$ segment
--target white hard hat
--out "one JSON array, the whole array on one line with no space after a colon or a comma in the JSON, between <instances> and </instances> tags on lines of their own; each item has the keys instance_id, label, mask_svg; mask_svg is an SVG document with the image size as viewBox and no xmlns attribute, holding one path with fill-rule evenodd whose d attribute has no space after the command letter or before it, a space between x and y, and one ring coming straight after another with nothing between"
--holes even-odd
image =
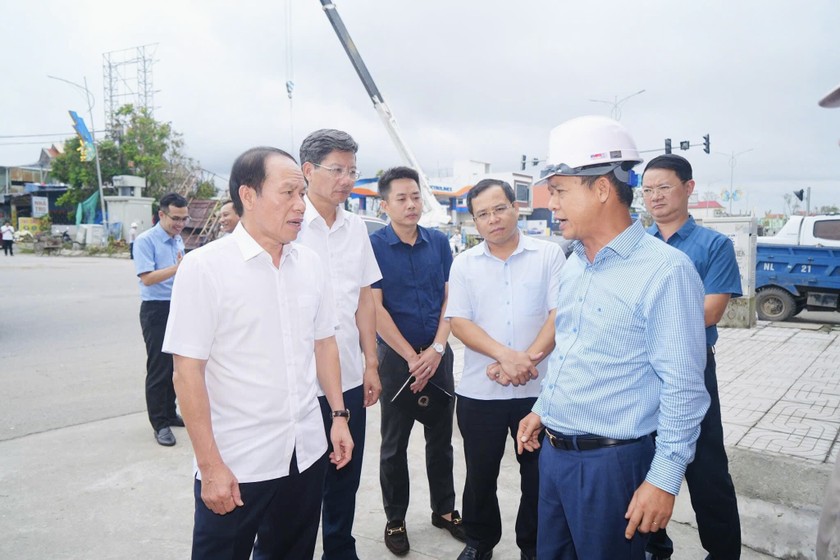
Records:
<instances>
[{"instance_id":1,"label":"white hard hat","mask_svg":"<svg viewBox=\"0 0 840 560\"><path fill-rule=\"evenodd\" d=\"M618 179L626 182L630 169L643 161L629 132L617 121L601 116L583 116L565 122L553 129L550 134L547 167L541 171L541 178L536 182L541 182L555 175L578 176L600 176L616 170Z\"/></svg>"}]
</instances>

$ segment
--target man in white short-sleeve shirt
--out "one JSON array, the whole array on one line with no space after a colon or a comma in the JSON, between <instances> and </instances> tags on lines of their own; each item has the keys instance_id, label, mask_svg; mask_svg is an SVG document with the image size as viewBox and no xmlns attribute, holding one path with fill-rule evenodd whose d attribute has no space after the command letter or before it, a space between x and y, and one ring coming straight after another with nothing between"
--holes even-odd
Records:
<instances>
[{"instance_id":1,"label":"man in white short-sleeve shirt","mask_svg":"<svg viewBox=\"0 0 840 560\"><path fill-rule=\"evenodd\" d=\"M467 206L484 241L460 255L453 262L449 282L449 298L445 314L450 320L452 333L466 345L463 375L457 389L457 420L463 439L467 471L463 499L463 523L466 533L466 547L458 558L489 559L502 534L501 514L496 492L498 475L508 433L514 443L520 420L531 411L540 390L538 375L545 372L546 363L542 361L554 346L554 319L560 271L566 259L559 245L521 235L517 227L518 212L513 191L508 183L493 179L479 181L468 193ZM523 559L536 558L537 511L539 483L538 472L538 452L527 452L516 456L520 466L521 496L515 526L516 541Z\"/></svg>"},{"instance_id":2,"label":"man in white short-sleeve shirt","mask_svg":"<svg viewBox=\"0 0 840 560\"><path fill-rule=\"evenodd\" d=\"M302 229L297 241L318 253L328 273L328 287L332 293L339 325L336 334L339 351L344 405L350 412L350 429L355 448L353 459L344 470L328 470L325 482L322 509L322 560L358 560L352 531L355 512L356 496L360 482L365 438L366 408L376 403L381 392L376 343L375 308L370 286L382 277L373 252L365 224L358 215L346 211L343 206L350 194L359 175L356 164L357 144L347 132L331 129L321 129L307 135L300 148L301 169L307 182L306 208ZM326 431L331 427L331 407L322 395L319 399Z\"/></svg>"},{"instance_id":3,"label":"man in white short-sleeve shirt","mask_svg":"<svg viewBox=\"0 0 840 560\"><path fill-rule=\"evenodd\" d=\"M348 416L342 398L332 298L320 258L308 248L292 243L299 233L303 217L305 182L293 156L274 148L253 148L238 157L231 172L230 194L243 219L232 235L189 253L181 263L172 294L172 302L163 349L175 357L175 387L196 457L194 558L249 558L253 548L257 558L312 558L316 541L327 449L317 396L319 383L331 405L334 415L330 437L334 451L328 456L337 469L350 462L353 444L347 425Z\"/></svg>"}]
</instances>

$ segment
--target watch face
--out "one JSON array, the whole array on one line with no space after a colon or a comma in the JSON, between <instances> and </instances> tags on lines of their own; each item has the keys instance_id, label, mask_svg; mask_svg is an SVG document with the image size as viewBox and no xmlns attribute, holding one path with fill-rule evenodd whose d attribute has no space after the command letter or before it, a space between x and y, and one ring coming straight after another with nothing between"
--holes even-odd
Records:
<instances>
[{"instance_id":1,"label":"watch face","mask_svg":"<svg viewBox=\"0 0 840 560\"><path fill-rule=\"evenodd\" d=\"M444 347L442 344L438 343L433 343L433 348L437 353L442 354L444 353Z\"/></svg>"}]
</instances>

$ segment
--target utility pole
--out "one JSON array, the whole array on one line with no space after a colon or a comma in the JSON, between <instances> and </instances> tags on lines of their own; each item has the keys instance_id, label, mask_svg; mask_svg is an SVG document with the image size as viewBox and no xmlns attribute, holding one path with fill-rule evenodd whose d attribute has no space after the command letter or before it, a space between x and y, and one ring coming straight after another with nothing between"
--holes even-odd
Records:
<instances>
[{"instance_id":1,"label":"utility pole","mask_svg":"<svg viewBox=\"0 0 840 560\"><path fill-rule=\"evenodd\" d=\"M94 146L95 163L97 175L98 187L104 232L104 240L109 239L110 235L105 206L100 163L99 152L95 136L95 128L92 110L94 105L95 98L88 88L86 78L84 76L84 86L75 83L59 77L48 75L48 78L64 82L77 88L85 92L88 104L88 112L91 126L90 131Z\"/></svg>"},{"instance_id":2,"label":"utility pole","mask_svg":"<svg viewBox=\"0 0 840 560\"><path fill-rule=\"evenodd\" d=\"M630 99L645 92L647 90L643 89L638 91L619 100L616 94L613 101L596 99L590 99L589 102L594 102L603 103L611 106L611 115L614 120L620 121L622 115L620 106Z\"/></svg>"}]
</instances>

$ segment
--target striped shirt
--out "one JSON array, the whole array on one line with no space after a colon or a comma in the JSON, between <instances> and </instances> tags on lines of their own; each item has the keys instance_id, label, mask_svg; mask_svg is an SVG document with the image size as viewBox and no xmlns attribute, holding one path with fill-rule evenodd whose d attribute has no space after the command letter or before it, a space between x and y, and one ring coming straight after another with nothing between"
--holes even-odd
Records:
<instances>
[{"instance_id":1,"label":"striped shirt","mask_svg":"<svg viewBox=\"0 0 840 560\"><path fill-rule=\"evenodd\" d=\"M603 247L589 264L581 243L574 243L574 252L561 271L555 338L556 342L534 411L540 416L544 425L560 433L572 435L591 434L618 439L634 439L657 431L656 451L646 481L674 495L678 494L686 466L692 461L700 423L711 401L703 383L706 354L703 312L703 285L689 257L647 234L638 221Z\"/></svg>"}]
</instances>

